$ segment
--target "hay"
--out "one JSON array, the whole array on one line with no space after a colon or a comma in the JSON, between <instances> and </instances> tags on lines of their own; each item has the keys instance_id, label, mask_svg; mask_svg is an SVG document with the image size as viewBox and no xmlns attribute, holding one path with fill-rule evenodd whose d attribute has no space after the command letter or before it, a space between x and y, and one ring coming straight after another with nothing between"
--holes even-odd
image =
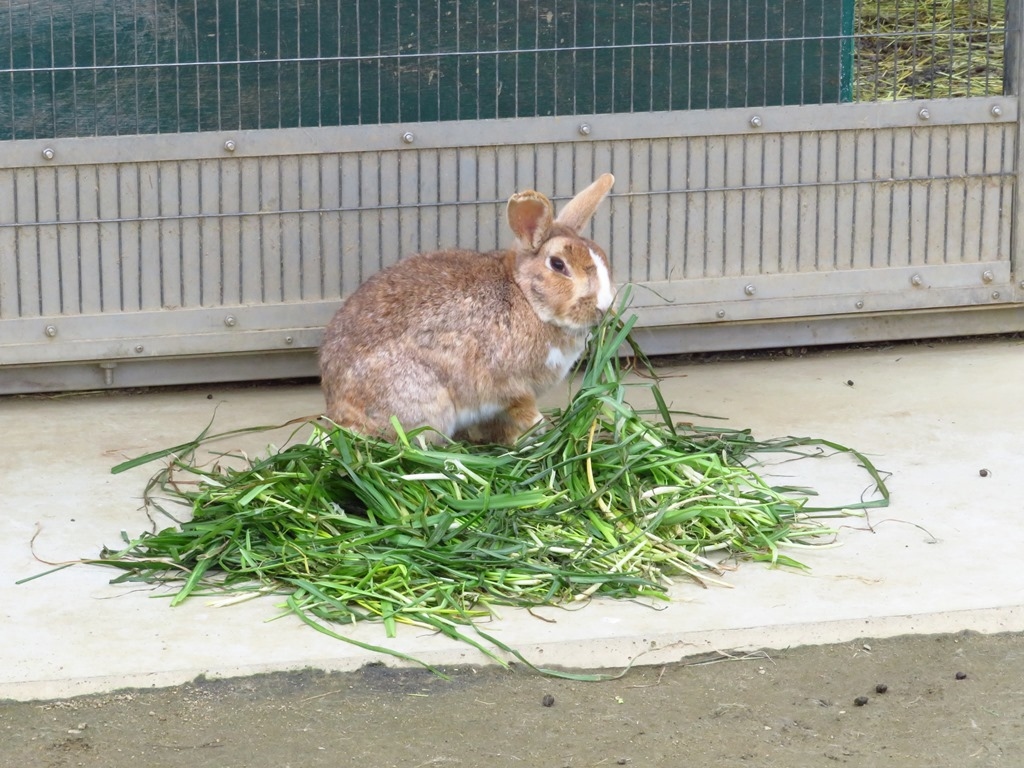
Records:
<instances>
[{"instance_id":1,"label":"hay","mask_svg":"<svg viewBox=\"0 0 1024 768\"><path fill-rule=\"evenodd\" d=\"M1003 91L1006 0L941 0L934 2L919 0L859 0L856 13L856 72L853 98L858 101L883 101L1001 95Z\"/></svg>"}]
</instances>

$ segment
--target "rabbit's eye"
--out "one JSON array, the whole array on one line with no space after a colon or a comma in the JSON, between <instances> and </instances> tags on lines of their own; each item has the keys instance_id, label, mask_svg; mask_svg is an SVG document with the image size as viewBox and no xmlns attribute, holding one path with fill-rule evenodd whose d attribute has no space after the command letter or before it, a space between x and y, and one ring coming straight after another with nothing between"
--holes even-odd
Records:
<instances>
[{"instance_id":1,"label":"rabbit's eye","mask_svg":"<svg viewBox=\"0 0 1024 768\"><path fill-rule=\"evenodd\" d=\"M568 275L568 270L565 263L561 258L555 257L551 257L548 262L551 269L564 275Z\"/></svg>"}]
</instances>

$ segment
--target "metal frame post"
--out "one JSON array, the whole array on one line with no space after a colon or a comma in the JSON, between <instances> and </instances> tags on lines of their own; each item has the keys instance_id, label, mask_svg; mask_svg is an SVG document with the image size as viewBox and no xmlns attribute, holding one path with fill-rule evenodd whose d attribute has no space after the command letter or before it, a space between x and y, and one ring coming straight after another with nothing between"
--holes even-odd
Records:
<instances>
[{"instance_id":1,"label":"metal frame post","mask_svg":"<svg viewBox=\"0 0 1024 768\"><path fill-rule=\"evenodd\" d=\"M1004 94L1015 98L1018 104L1015 155L1015 168L1016 178L1011 216L1011 265L1015 282L1015 298L1019 301L1024 300L1024 117L1020 112L1021 93L1024 88L1024 3L1019 0L1009 0L1006 10L1006 34L1004 60Z\"/></svg>"}]
</instances>

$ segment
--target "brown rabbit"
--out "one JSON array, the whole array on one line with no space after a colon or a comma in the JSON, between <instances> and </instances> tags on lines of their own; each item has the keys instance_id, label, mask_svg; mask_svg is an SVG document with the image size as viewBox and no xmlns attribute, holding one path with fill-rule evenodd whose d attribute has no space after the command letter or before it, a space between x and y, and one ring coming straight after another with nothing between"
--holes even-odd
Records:
<instances>
[{"instance_id":1,"label":"brown rabbit","mask_svg":"<svg viewBox=\"0 0 1024 768\"><path fill-rule=\"evenodd\" d=\"M584 349L588 334L612 304L614 293L607 257L599 246L578 234L612 187L614 177L606 173L572 199L555 219L553 205L545 195L532 190L514 194L508 202L507 219L516 239L510 250L487 253L456 250L411 256L371 277L345 301L328 326L320 351L320 365L328 419L366 434L393 439L392 415L406 430L429 425L446 437L509 444L542 419L535 403L538 395L565 377Z\"/></svg>"}]
</instances>

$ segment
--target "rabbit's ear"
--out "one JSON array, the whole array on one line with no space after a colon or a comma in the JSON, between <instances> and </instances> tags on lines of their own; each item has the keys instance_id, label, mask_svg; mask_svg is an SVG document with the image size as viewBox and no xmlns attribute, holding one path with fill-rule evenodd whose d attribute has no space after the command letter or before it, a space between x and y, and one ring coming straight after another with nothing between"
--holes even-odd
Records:
<instances>
[{"instance_id":1,"label":"rabbit's ear","mask_svg":"<svg viewBox=\"0 0 1024 768\"><path fill-rule=\"evenodd\" d=\"M547 197L537 191L530 190L515 194L508 200L507 215L509 225L521 246L531 251L536 251L545 240L554 218L553 205Z\"/></svg>"},{"instance_id":2,"label":"rabbit's ear","mask_svg":"<svg viewBox=\"0 0 1024 768\"><path fill-rule=\"evenodd\" d=\"M557 222L565 225L574 230L578 231L587 224L598 207L610 190L614 182L614 176L606 172L589 186L577 194L564 208L558 215Z\"/></svg>"}]
</instances>

